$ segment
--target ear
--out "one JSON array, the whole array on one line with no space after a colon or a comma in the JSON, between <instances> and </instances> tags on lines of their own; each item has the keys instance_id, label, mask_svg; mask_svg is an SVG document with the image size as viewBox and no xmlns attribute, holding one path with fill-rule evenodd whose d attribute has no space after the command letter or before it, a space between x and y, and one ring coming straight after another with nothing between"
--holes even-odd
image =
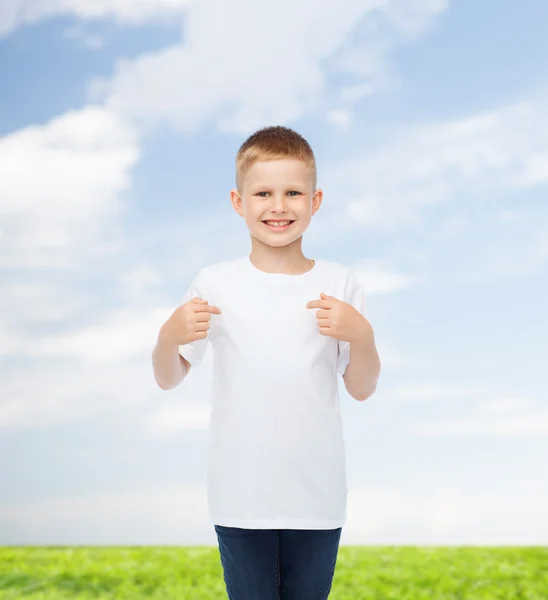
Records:
<instances>
[{"instance_id":1,"label":"ear","mask_svg":"<svg viewBox=\"0 0 548 600\"><path fill-rule=\"evenodd\" d=\"M319 209L321 205L323 197L323 190L319 189L317 189L314 194L312 202L312 215L314 215Z\"/></svg>"},{"instance_id":2,"label":"ear","mask_svg":"<svg viewBox=\"0 0 548 600\"><path fill-rule=\"evenodd\" d=\"M232 205L237 214L244 218L243 201L237 189L233 189L230 193L230 197Z\"/></svg>"}]
</instances>

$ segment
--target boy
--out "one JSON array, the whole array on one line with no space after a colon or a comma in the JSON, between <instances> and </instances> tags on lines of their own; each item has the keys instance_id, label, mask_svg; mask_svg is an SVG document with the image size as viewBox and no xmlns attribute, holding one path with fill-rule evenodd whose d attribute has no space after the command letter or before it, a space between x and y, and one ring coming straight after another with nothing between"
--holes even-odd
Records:
<instances>
[{"instance_id":1,"label":"boy","mask_svg":"<svg viewBox=\"0 0 548 600\"><path fill-rule=\"evenodd\" d=\"M251 235L251 253L238 259L212 264L199 270L178 307L161 328L153 355L154 377L162 389L173 389L200 363L209 341L214 353L213 391L208 454L208 509L217 534L226 587L230 600L326 600L332 585L341 532L346 519L347 493L345 455L336 373L342 374L346 389L355 400L362 401L374 394L381 368L371 324L366 318L364 288L351 269L333 261L306 259L302 252L302 236L321 204L323 192L317 186L315 157L307 141L293 130L276 125L255 132L241 145L236 158L236 190L231 190L231 202L236 212L243 217Z\"/></svg>"}]
</instances>

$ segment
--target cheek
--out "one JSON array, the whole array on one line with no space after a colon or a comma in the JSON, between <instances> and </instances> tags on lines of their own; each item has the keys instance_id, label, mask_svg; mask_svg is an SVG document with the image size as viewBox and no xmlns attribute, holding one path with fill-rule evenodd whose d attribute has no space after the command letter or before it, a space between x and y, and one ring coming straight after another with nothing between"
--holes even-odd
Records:
<instances>
[{"instance_id":1,"label":"cheek","mask_svg":"<svg viewBox=\"0 0 548 600\"><path fill-rule=\"evenodd\" d=\"M246 220L248 224L253 225L260 225L259 220L260 222L260 214L259 214L255 211L248 211L246 214Z\"/></svg>"},{"instance_id":2,"label":"cheek","mask_svg":"<svg viewBox=\"0 0 548 600\"><path fill-rule=\"evenodd\" d=\"M246 219L251 223L258 223L260 220L262 215L261 208L254 205L248 205L246 209Z\"/></svg>"}]
</instances>

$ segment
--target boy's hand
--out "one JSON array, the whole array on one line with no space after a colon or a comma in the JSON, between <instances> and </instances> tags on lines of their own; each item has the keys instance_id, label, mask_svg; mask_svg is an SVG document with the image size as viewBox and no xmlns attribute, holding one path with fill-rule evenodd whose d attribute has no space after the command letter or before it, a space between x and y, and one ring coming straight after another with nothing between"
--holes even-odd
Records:
<instances>
[{"instance_id":1,"label":"boy's hand","mask_svg":"<svg viewBox=\"0 0 548 600\"><path fill-rule=\"evenodd\" d=\"M373 333L372 327L368 320L362 315L351 305L334 297L321 293L321 299L309 301L306 305L307 308L319 308L323 309L316 312L317 322L319 328L320 334L329 336L339 340L350 342L361 339Z\"/></svg>"},{"instance_id":2,"label":"boy's hand","mask_svg":"<svg viewBox=\"0 0 548 600\"><path fill-rule=\"evenodd\" d=\"M222 312L220 308L212 305L208 305L208 301L200 298L194 298L177 308L161 328L160 335L172 345L184 345L207 337L210 326L211 314L219 314Z\"/></svg>"}]
</instances>

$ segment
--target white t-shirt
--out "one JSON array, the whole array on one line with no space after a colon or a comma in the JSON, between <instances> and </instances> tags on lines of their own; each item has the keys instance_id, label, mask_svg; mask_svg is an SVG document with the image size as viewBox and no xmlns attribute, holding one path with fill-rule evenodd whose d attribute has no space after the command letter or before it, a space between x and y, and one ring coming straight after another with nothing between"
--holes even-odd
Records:
<instances>
[{"instance_id":1,"label":"white t-shirt","mask_svg":"<svg viewBox=\"0 0 548 600\"><path fill-rule=\"evenodd\" d=\"M222 309L222 315L212 314L207 338L179 346L179 352L194 368L200 364L209 342L213 350L213 378L207 466L207 493L209 514L213 524L250 529L330 529L342 527L346 520L347 481L345 448L339 402L337 373L343 374L349 361L349 343L319 333L316 314L319 309L305 307L308 301L320 298L320 291L349 303L366 317L364 288L351 268L335 262L317 259L312 269L301 275L275 274L258 270L247 256L238 259L213 264L200 269L180 303L199 297Z\"/></svg>"}]
</instances>

